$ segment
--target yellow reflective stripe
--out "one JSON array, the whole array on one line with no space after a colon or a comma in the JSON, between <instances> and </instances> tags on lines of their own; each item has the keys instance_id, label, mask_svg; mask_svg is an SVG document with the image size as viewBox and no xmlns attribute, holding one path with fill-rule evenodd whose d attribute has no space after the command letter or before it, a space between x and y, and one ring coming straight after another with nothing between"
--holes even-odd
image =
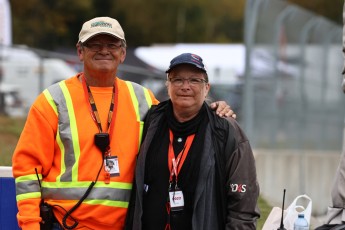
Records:
<instances>
[{"instance_id":1,"label":"yellow reflective stripe","mask_svg":"<svg viewBox=\"0 0 345 230\"><path fill-rule=\"evenodd\" d=\"M37 182L37 175L35 174L28 174L30 175L20 176L15 179L15 183L30 181L36 180ZM42 180L42 175L40 174L38 174L39 179Z\"/></svg>"},{"instance_id":2,"label":"yellow reflective stripe","mask_svg":"<svg viewBox=\"0 0 345 230\"><path fill-rule=\"evenodd\" d=\"M47 89L46 88L43 92L43 93L46 98L46 99L54 111L57 116L58 114L57 108L51 95Z\"/></svg>"},{"instance_id":3,"label":"yellow reflective stripe","mask_svg":"<svg viewBox=\"0 0 345 230\"><path fill-rule=\"evenodd\" d=\"M72 181L77 181L78 179L78 170L79 164L78 164L80 156L80 150L79 141L78 130L76 122L76 118L75 115L72 101L71 96L64 81L63 81L59 83L59 87L60 86L65 98L67 109L68 107L68 114L70 121L70 127L73 145L73 147L75 158L75 162L76 162L72 167ZM65 168L64 162L63 164L62 164Z\"/></svg>"},{"instance_id":4,"label":"yellow reflective stripe","mask_svg":"<svg viewBox=\"0 0 345 230\"><path fill-rule=\"evenodd\" d=\"M102 183L96 183L94 187L108 187L122 189L132 189L132 183L118 182L110 182L109 184L105 184L104 182Z\"/></svg>"},{"instance_id":5,"label":"yellow reflective stripe","mask_svg":"<svg viewBox=\"0 0 345 230\"><path fill-rule=\"evenodd\" d=\"M142 136L143 132L144 122L140 121L139 128L139 137L138 152L140 149L141 142L142 140Z\"/></svg>"},{"instance_id":6,"label":"yellow reflective stripe","mask_svg":"<svg viewBox=\"0 0 345 230\"><path fill-rule=\"evenodd\" d=\"M149 108L151 108L152 104L152 99L149 93L148 89L147 89L143 87L144 91L145 98ZM139 147L138 151L140 148L140 146L142 138L144 123L143 121L140 125L139 136Z\"/></svg>"},{"instance_id":7,"label":"yellow reflective stripe","mask_svg":"<svg viewBox=\"0 0 345 230\"><path fill-rule=\"evenodd\" d=\"M152 105L152 99L149 93L148 89L144 88L143 87L144 90L145 98L147 102L149 109Z\"/></svg>"},{"instance_id":8,"label":"yellow reflective stripe","mask_svg":"<svg viewBox=\"0 0 345 230\"><path fill-rule=\"evenodd\" d=\"M49 188L83 188L89 187L89 186L92 181L85 181L61 182L49 182L43 181L42 183L42 187ZM119 182L111 182L108 184L103 183L105 182L99 181L94 185L94 187L103 188L108 188L127 189L132 189L132 185L131 183Z\"/></svg>"},{"instance_id":9,"label":"yellow reflective stripe","mask_svg":"<svg viewBox=\"0 0 345 230\"><path fill-rule=\"evenodd\" d=\"M140 115L138 109L139 105L137 104L139 104L135 94L134 89L132 85L129 81L125 81L127 85L128 89L129 90L133 105L135 110L137 121L140 121Z\"/></svg>"},{"instance_id":10,"label":"yellow reflective stripe","mask_svg":"<svg viewBox=\"0 0 345 230\"><path fill-rule=\"evenodd\" d=\"M129 202L117 201L101 200L86 200L82 203L84 203L92 205L102 205L114 207L128 208Z\"/></svg>"},{"instance_id":11,"label":"yellow reflective stripe","mask_svg":"<svg viewBox=\"0 0 345 230\"><path fill-rule=\"evenodd\" d=\"M41 193L39 192L30 192L32 193L27 193L18 195L16 196L16 200L19 201L27 199L40 198L41 198Z\"/></svg>"},{"instance_id":12,"label":"yellow reflective stripe","mask_svg":"<svg viewBox=\"0 0 345 230\"><path fill-rule=\"evenodd\" d=\"M63 175L65 173L66 169L66 167L64 163L65 161L65 149L60 136L59 127L57 131L56 141L60 149L61 155L60 173L56 178L57 181L60 181L61 179L61 175Z\"/></svg>"}]
</instances>

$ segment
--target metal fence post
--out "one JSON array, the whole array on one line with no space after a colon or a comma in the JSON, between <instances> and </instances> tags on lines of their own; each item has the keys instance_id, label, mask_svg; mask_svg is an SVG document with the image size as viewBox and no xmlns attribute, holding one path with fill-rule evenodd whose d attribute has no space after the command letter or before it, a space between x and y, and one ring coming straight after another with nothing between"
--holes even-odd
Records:
<instances>
[{"instance_id":1,"label":"metal fence post","mask_svg":"<svg viewBox=\"0 0 345 230\"><path fill-rule=\"evenodd\" d=\"M244 75L245 80L243 105L244 111L243 109L244 122L243 127L249 139L249 140L253 140L253 121L254 117L253 98L253 83L251 79L251 52L253 48L254 44L257 24L257 20L259 8L263 0L247 0L245 15L244 42L245 40L245 77Z\"/></svg>"}]
</instances>

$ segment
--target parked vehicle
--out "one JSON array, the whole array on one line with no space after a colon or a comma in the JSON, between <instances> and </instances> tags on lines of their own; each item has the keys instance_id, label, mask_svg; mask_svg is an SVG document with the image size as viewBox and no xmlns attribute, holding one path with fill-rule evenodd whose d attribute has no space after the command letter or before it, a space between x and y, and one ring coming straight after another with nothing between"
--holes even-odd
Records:
<instances>
[{"instance_id":1,"label":"parked vehicle","mask_svg":"<svg viewBox=\"0 0 345 230\"><path fill-rule=\"evenodd\" d=\"M35 99L45 88L54 83L70 77L76 74L78 72L63 60L56 58L42 58L36 54L36 53L25 47L0 47L0 66L2 74L0 78L0 84L15 86L18 94L22 97L24 109L27 111Z\"/></svg>"},{"instance_id":2,"label":"parked vehicle","mask_svg":"<svg viewBox=\"0 0 345 230\"><path fill-rule=\"evenodd\" d=\"M10 116L25 116L26 112L23 100L20 95L19 91L19 87L16 85L0 84L0 114L2 114Z\"/></svg>"}]
</instances>

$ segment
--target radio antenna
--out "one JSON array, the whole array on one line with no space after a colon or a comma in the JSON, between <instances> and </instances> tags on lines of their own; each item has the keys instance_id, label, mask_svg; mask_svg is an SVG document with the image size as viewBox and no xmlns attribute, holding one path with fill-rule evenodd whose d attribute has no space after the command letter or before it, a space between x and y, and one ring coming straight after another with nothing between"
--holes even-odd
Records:
<instances>
[{"instance_id":1,"label":"radio antenna","mask_svg":"<svg viewBox=\"0 0 345 230\"><path fill-rule=\"evenodd\" d=\"M284 215L284 209L285 197L286 189L284 189L283 194L283 198L282 209L281 220L280 227L276 230L286 230L284 227L283 219Z\"/></svg>"},{"instance_id":2,"label":"radio antenna","mask_svg":"<svg viewBox=\"0 0 345 230\"><path fill-rule=\"evenodd\" d=\"M41 188L41 184L38 174L37 168L35 168L35 170L37 178L40 188Z\"/></svg>"}]
</instances>

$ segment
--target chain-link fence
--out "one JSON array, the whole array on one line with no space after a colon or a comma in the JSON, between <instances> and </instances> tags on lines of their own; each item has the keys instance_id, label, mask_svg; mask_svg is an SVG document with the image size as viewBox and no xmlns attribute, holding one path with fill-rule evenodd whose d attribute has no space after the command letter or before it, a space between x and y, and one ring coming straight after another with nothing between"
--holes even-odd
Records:
<instances>
[{"instance_id":1,"label":"chain-link fence","mask_svg":"<svg viewBox=\"0 0 345 230\"><path fill-rule=\"evenodd\" d=\"M287 195L286 200L288 205L297 195L308 194L313 200L313 215L324 215L330 202L332 184L342 148L345 108L344 104L345 96L341 88L343 63L342 50L342 27L322 17L282 0L247 0L245 27L246 63L245 73L244 102L241 122L256 153L257 171L262 195L275 205L280 204L283 188L287 188Z\"/></svg>"},{"instance_id":2,"label":"chain-link fence","mask_svg":"<svg viewBox=\"0 0 345 230\"><path fill-rule=\"evenodd\" d=\"M345 109L344 104L345 97L341 89L343 59L341 51L342 27L324 18L282 0L248 0L246 11L245 37L246 47L246 81L244 97L243 125L255 147L294 149L341 150L342 142L342 135Z\"/></svg>"}]
</instances>

